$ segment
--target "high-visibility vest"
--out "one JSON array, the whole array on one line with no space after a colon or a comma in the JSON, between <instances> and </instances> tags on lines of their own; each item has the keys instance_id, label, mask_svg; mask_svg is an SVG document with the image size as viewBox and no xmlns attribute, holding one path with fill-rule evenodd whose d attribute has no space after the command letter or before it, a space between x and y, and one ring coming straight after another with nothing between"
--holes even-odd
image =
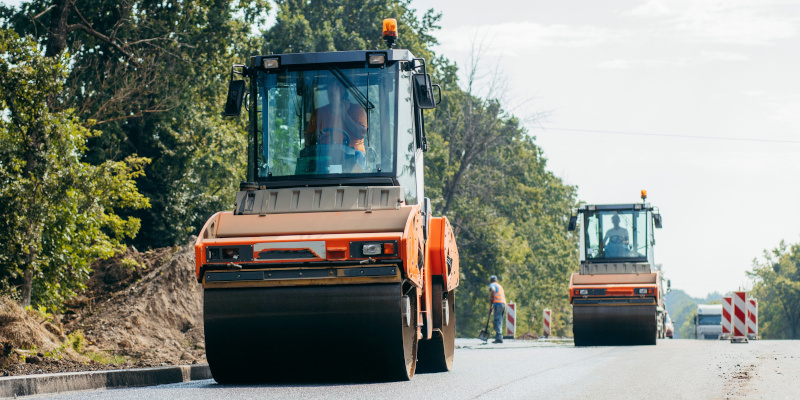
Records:
<instances>
[{"instance_id":1,"label":"high-visibility vest","mask_svg":"<svg viewBox=\"0 0 800 400\"><path fill-rule=\"evenodd\" d=\"M490 284L490 290L492 293L492 303L494 304L501 303L506 304L506 300L503 289L501 285L495 282Z\"/></svg>"}]
</instances>

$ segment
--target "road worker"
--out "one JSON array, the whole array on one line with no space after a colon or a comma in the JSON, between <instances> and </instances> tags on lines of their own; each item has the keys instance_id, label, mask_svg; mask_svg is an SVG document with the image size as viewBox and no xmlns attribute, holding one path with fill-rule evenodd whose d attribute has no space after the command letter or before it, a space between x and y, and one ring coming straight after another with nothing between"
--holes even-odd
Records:
<instances>
[{"instance_id":1,"label":"road worker","mask_svg":"<svg viewBox=\"0 0 800 400\"><path fill-rule=\"evenodd\" d=\"M496 335L493 343L503 343L502 328L503 318L506 305L506 300L503 288L498 282L498 277L494 275L490 277L489 293L490 291L490 303L494 314L493 323Z\"/></svg>"}]
</instances>

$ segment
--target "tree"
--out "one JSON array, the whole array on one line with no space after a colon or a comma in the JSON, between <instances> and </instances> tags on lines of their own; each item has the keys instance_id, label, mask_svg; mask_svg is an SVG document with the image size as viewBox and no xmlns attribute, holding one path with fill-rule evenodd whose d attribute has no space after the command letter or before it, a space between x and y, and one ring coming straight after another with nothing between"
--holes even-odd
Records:
<instances>
[{"instance_id":1,"label":"tree","mask_svg":"<svg viewBox=\"0 0 800 400\"><path fill-rule=\"evenodd\" d=\"M789 245L782 240L778 246L770 251L764 250L763 259L753 259L753 270L748 272L748 276L755 282L751 294L759 300L759 333L762 337L772 339L800 339L800 243Z\"/></svg>"},{"instance_id":2,"label":"tree","mask_svg":"<svg viewBox=\"0 0 800 400\"><path fill-rule=\"evenodd\" d=\"M127 242L142 247L157 247L183 242L191 233L196 233L211 213L230 207L238 183L244 178L248 132L242 120L221 118L220 114L231 64L242 61L256 52L260 46L252 33L252 25L263 21L268 9L268 0L200 0L176 1L136 0L81 2L70 0L30 0L17 9L0 5L0 21L20 34L33 36L49 56L55 57L69 51L69 67L63 89L51 105L59 110L72 109L84 124L104 133L89 138L85 161L98 166L107 160L122 161L134 154L153 160L143 168L146 174L137 177L138 188L151 202L152 208L119 210L122 215L140 218L142 234Z\"/></svg>"},{"instance_id":3,"label":"tree","mask_svg":"<svg viewBox=\"0 0 800 400\"><path fill-rule=\"evenodd\" d=\"M0 29L0 84L4 89L0 95L0 109L4 110L0 122L0 217L0 231L5 232L4 245L0 250L0 277L6 285L19 285L20 304L25 305L35 303L58 307L63 299L82 287L88 275L90 261L98 257L108 257L121 247L121 241L134 236L139 228L139 219L119 217L114 208L145 208L150 204L137 190L133 180L141 174L147 158L129 157L122 161L107 161L99 165L92 165L82 161L86 149L85 140L100 133L89 130L70 110L53 110L50 106L54 97L61 94L66 75L67 58L42 56L32 40L21 38L12 31Z\"/></svg>"}]
</instances>

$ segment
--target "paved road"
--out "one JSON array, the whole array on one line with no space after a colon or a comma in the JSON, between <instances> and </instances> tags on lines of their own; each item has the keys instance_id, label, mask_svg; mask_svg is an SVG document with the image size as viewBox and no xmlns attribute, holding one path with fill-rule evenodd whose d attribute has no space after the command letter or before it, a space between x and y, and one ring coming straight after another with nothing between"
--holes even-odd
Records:
<instances>
[{"instance_id":1,"label":"paved road","mask_svg":"<svg viewBox=\"0 0 800 400\"><path fill-rule=\"evenodd\" d=\"M454 370L448 373L416 375L411 382L363 384L312 384L288 385L224 386L208 380L146 388L83 392L41 397L59 399L220 399L377 399L568 399L589 398L593 400L624 399L800 399L800 341L754 341L748 344L735 344L719 341L663 340L655 346L575 348L571 343L547 343L527 341L509 341L501 345L482 345L478 340L458 339Z\"/></svg>"}]
</instances>

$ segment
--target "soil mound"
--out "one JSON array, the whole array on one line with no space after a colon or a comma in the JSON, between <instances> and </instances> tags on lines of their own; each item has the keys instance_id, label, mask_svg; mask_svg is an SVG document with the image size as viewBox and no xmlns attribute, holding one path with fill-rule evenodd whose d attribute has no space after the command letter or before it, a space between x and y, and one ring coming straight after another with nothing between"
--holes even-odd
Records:
<instances>
[{"instance_id":1,"label":"soil mound","mask_svg":"<svg viewBox=\"0 0 800 400\"><path fill-rule=\"evenodd\" d=\"M18 305L15 301L5 298L0 298L0 368L4 368L10 365L18 363L38 363L46 357L58 358L67 357L75 360L84 361L88 360L74 351L70 346L62 343L67 339L63 332L62 327L33 311L27 311Z\"/></svg>"},{"instance_id":2,"label":"soil mound","mask_svg":"<svg viewBox=\"0 0 800 400\"><path fill-rule=\"evenodd\" d=\"M85 294L72 302L66 315L67 329L71 331L82 330L90 344L86 349L125 356L136 360L136 366L198 363L205 360L203 328L202 288L196 281L194 262L193 239L190 244L180 247L163 248L141 253L130 247L125 253L100 263L96 266Z\"/></svg>"},{"instance_id":3,"label":"soil mound","mask_svg":"<svg viewBox=\"0 0 800 400\"><path fill-rule=\"evenodd\" d=\"M528 331L523 334L522 335L517 337L516 339L521 340L535 340L539 339L539 335L533 332L529 331Z\"/></svg>"}]
</instances>

